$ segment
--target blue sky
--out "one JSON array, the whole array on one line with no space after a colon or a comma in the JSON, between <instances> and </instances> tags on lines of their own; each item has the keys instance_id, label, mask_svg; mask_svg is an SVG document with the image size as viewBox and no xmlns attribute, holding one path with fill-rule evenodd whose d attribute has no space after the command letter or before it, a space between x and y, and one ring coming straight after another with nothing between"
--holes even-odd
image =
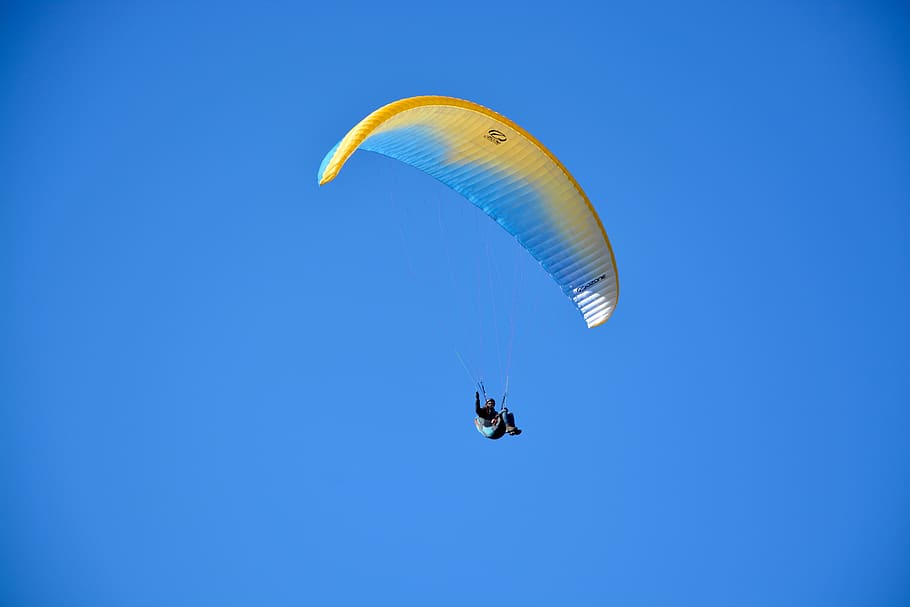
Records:
<instances>
[{"instance_id":1,"label":"blue sky","mask_svg":"<svg viewBox=\"0 0 910 607\"><path fill-rule=\"evenodd\" d=\"M3 605L740 605L902 605L910 603L910 482L908 324L910 256L910 13L898 2L561 3L537 10L524 3L151 3L6 3L0 11L0 599ZM356 122L383 103L418 94L451 95L481 103L516 121L552 149L579 181L597 208L616 252L621 288L617 312L605 326L589 331L570 302L511 237L444 186L414 169L364 151L355 155L335 182L318 189L314 176L324 154ZM473 388L455 353L499 395L506 384L524 435L485 442L471 426Z\"/></svg>"}]
</instances>

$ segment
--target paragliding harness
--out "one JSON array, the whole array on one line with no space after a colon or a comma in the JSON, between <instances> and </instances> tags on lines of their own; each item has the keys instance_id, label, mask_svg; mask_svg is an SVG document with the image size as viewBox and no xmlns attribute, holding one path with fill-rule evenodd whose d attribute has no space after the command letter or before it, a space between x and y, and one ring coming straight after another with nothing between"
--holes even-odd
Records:
<instances>
[{"instance_id":1,"label":"paragliding harness","mask_svg":"<svg viewBox=\"0 0 910 607\"><path fill-rule=\"evenodd\" d=\"M507 388L501 400L500 407L498 414L499 419L498 423L493 421L475 417L474 422L476 429L486 438L494 440L498 439L505 435L507 427L514 427L514 416L505 405L507 397ZM482 392L485 403L488 399L482 380L477 383L481 393Z\"/></svg>"},{"instance_id":2,"label":"paragliding harness","mask_svg":"<svg viewBox=\"0 0 910 607\"><path fill-rule=\"evenodd\" d=\"M495 440L500 438L506 433L508 428L514 428L515 424L514 415L510 412L506 406L506 402L508 394L509 378L506 374L505 383L505 390L500 403L500 409L498 413L499 420L497 424L490 420L483 419L478 416L474 417L474 423L476 428L484 437ZM478 393L483 393L484 403L488 399L483 380L475 380L467 365L458 351L456 349L455 354L468 376L478 389ZM516 428L514 431L508 431L512 434L520 434L522 431Z\"/></svg>"}]
</instances>

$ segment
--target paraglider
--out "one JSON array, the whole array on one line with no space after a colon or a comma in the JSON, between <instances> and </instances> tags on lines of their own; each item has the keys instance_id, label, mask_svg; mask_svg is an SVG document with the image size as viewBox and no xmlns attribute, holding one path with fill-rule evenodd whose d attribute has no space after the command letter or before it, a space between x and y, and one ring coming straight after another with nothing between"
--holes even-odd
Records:
<instances>
[{"instance_id":1,"label":"paraglider","mask_svg":"<svg viewBox=\"0 0 910 607\"><path fill-rule=\"evenodd\" d=\"M503 405L502 410L497 412L495 408L495 399L487 398L483 407L481 407L479 392L475 392L475 412L476 416L474 422L477 429L484 437L495 440L501 438L507 433L514 436L520 435L523 431L515 426L515 416Z\"/></svg>"},{"instance_id":2,"label":"paraglider","mask_svg":"<svg viewBox=\"0 0 910 607\"><path fill-rule=\"evenodd\" d=\"M379 153L420 169L455 190L509 232L533 256L579 310L589 329L603 324L612 316L618 297L618 275L612 248L596 211L578 183L556 157L526 130L502 115L471 101L444 96L421 96L402 99L378 108L353 127L325 156L316 175L319 186L334 180L347 160L358 148ZM508 433L515 436L521 433L503 399L501 411L495 411L495 399L486 399L485 407L480 406L479 393L475 393L475 426L486 438L497 439Z\"/></svg>"}]
</instances>

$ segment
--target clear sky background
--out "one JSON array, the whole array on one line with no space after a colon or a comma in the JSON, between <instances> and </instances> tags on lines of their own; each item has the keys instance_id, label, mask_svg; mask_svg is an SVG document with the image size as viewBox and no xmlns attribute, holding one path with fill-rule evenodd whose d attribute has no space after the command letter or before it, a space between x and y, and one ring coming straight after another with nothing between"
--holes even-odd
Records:
<instances>
[{"instance_id":1,"label":"clear sky background","mask_svg":"<svg viewBox=\"0 0 910 607\"><path fill-rule=\"evenodd\" d=\"M5 2L0 12L0 602L12 606L354 605L893 606L910 604L910 325L910 13L904 3L834 1L696 2L420 3ZM509 235L446 187L413 168L367 152L356 153L335 182L319 189L314 178L323 155L362 117L387 102L421 93L457 96L487 105L528 129L561 159L592 198L616 251L621 289L617 311L606 325L589 331L572 304ZM524 435L487 442L472 427L473 384L455 354L499 397L505 386Z\"/></svg>"}]
</instances>

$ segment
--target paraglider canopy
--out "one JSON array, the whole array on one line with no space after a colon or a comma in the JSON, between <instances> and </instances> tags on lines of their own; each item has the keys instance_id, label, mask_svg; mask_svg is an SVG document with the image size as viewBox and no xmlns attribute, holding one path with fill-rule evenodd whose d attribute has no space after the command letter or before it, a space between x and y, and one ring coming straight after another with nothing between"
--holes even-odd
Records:
<instances>
[{"instance_id":1,"label":"paraglider canopy","mask_svg":"<svg viewBox=\"0 0 910 607\"><path fill-rule=\"evenodd\" d=\"M457 191L503 227L535 258L578 308L590 328L606 323L614 311L618 297L618 277L613 251L599 217L581 187L557 158L529 133L506 117L473 102L443 96L421 96L399 100L376 110L351 129L326 155L318 171L317 180L321 186L333 180L349 157L358 149L373 151L415 166Z\"/></svg>"}]
</instances>

